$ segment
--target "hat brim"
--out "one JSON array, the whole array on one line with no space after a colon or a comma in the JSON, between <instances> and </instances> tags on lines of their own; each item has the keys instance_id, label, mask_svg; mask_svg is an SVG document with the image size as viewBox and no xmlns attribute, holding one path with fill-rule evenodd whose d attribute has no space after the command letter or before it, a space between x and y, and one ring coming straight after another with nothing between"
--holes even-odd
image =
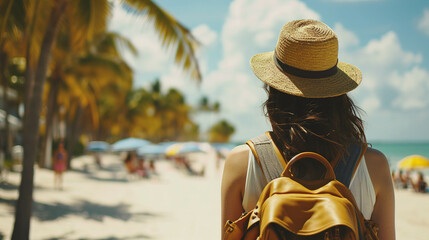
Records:
<instances>
[{"instance_id":1,"label":"hat brim","mask_svg":"<svg viewBox=\"0 0 429 240\"><path fill-rule=\"evenodd\" d=\"M353 65L342 62L337 63L338 70L337 73L329 77L313 79L298 77L284 72L279 69L274 62L273 57L274 51L255 55L251 58L250 63L252 69L255 75L262 81L268 85L280 91L293 95L309 98L322 98L339 96L348 92L356 88L361 83L362 77L361 71Z\"/></svg>"}]
</instances>

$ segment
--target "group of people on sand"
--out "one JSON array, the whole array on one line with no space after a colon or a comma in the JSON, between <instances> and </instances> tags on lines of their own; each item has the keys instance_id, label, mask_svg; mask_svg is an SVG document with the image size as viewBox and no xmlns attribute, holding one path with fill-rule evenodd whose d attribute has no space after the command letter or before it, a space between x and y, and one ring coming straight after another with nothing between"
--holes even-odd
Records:
<instances>
[{"instance_id":1,"label":"group of people on sand","mask_svg":"<svg viewBox=\"0 0 429 240\"><path fill-rule=\"evenodd\" d=\"M124 163L126 169L129 175L130 174L135 175L139 177L145 178L149 178L151 174L152 175L156 175L157 174L155 166L154 160L151 160L146 164L145 158L143 156L139 156L133 151L129 152L128 152L125 158Z\"/></svg>"},{"instance_id":2,"label":"group of people on sand","mask_svg":"<svg viewBox=\"0 0 429 240\"><path fill-rule=\"evenodd\" d=\"M411 172L407 170L405 171L398 169L397 170L393 172L392 177L394 184L395 187L399 189L412 189L416 192L424 193L428 191L428 185L422 172L414 172L415 175L413 177Z\"/></svg>"}]
</instances>

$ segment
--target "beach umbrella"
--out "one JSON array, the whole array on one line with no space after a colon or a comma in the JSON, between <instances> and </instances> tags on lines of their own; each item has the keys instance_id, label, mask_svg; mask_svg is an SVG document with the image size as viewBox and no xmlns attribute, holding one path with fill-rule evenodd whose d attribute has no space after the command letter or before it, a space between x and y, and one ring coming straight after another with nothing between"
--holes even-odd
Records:
<instances>
[{"instance_id":1,"label":"beach umbrella","mask_svg":"<svg viewBox=\"0 0 429 240\"><path fill-rule=\"evenodd\" d=\"M137 149L137 154L142 156L149 155L161 155L165 154L166 148L167 150L168 145L153 144L150 144L146 145Z\"/></svg>"},{"instance_id":2,"label":"beach umbrella","mask_svg":"<svg viewBox=\"0 0 429 240\"><path fill-rule=\"evenodd\" d=\"M150 144L150 142L146 140L138 138L127 138L120 140L112 144L112 150L115 151L133 151L138 149L146 145Z\"/></svg>"},{"instance_id":3,"label":"beach umbrella","mask_svg":"<svg viewBox=\"0 0 429 240\"><path fill-rule=\"evenodd\" d=\"M419 155L412 155L403 159L399 162L398 163L397 167L401 169L405 169L412 170L416 169L429 168L429 159Z\"/></svg>"},{"instance_id":4,"label":"beach umbrella","mask_svg":"<svg viewBox=\"0 0 429 240\"><path fill-rule=\"evenodd\" d=\"M109 150L110 146L110 144L106 142L102 141L93 141L89 142L86 148L87 151L105 151Z\"/></svg>"},{"instance_id":5,"label":"beach umbrella","mask_svg":"<svg viewBox=\"0 0 429 240\"><path fill-rule=\"evenodd\" d=\"M207 151L207 147L206 144L202 143L194 142L184 142L180 143L177 143L173 144L166 149L166 155L168 156L172 156L180 154L190 153L201 152L205 152Z\"/></svg>"}]
</instances>

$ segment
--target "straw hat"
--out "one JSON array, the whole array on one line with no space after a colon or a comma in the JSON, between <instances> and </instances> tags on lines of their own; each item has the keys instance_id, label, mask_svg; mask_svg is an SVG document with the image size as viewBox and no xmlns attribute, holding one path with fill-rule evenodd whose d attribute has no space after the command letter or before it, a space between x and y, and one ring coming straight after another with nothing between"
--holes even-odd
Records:
<instances>
[{"instance_id":1,"label":"straw hat","mask_svg":"<svg viewBox=\"0 0 429 240\"><path fill-rule=\"evenodd\" d=\"M303 20L297 20L286 23L280 31L279 38L275 50L270 52L258 54L251 58L250 63L253 71L258 78L270 86L278 90L289 94L307 98L322 98L338 96L348 92L357 87L361 82L362 76L360 71L356 66L338 61L338 40L333 30L320 21L305 19Z\"/></svg>"}]
</instances>

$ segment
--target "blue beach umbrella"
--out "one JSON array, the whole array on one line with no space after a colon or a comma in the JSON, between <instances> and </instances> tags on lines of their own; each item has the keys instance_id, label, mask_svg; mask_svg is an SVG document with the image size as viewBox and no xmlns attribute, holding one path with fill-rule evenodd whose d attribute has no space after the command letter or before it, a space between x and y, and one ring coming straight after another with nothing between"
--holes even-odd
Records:
<instances>
[{"instance_id":1,"label":"blue beach umbrella","mask_svg":"<svg viewBox=\"0 0 429 240\"><path fill-rule=\"evenodd\" d=\"M120 140L112 144L112 150L115 151L131 151L136 150L146 145L150 144L150 142L146 140L138 138L127 138Z\"/></svg>"},{"instance_id":2,"label":"blue beach umbrella","mask_svg":"<svg viewBox=\"0 0 429 240\"><path fill-rule=\"evenodd\" d=\"M142 156L149 155L161 155L165 154L166 149L168 146L167 144L167 146L156 144L149 144L137 149L137 154Z\"/></svg>"},{"instance_id":3,"label":"blue beach umbrella","mask_svg":"<svg viewBox=\"0 0 429 240\"><path fill-rule=\"evenodd\" d=\"M86 148L87 151L105 151L109 150L110 146L110 144L106 142L102 141L93 141L89 142Z\"/></svg>"}]
</instances>

